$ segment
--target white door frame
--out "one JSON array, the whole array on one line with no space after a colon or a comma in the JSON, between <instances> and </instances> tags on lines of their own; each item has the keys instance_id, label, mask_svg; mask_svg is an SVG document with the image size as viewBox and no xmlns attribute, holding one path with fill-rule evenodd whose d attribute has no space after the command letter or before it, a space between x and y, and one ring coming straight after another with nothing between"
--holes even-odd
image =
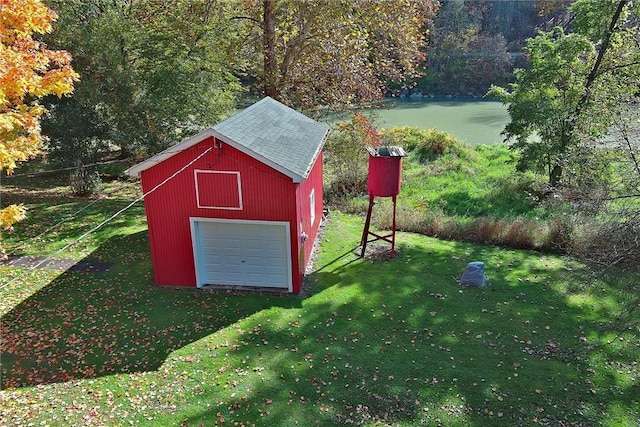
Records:
<instances>
[{"instance_id":1,"label":"white door frame","mask_svg":"<svg viewBox=\"0 0 640 427\"><path fill-rule=\"evenodd\" d=\"M198 236L198 222L212 222L233 224L262 225L279 226L283 227L285 235L286 249L287 277L287 288L289 292L293 292L291 253L290 228L289 222L283 221L266 221L246 220L196 217L189 217L190 225L194 263L196 278L196 286L199 287L206 285L204 278L199 266L199 253L201 253ZM273 289L285 289L275 287Z\"/></svg>"}]
</instances>

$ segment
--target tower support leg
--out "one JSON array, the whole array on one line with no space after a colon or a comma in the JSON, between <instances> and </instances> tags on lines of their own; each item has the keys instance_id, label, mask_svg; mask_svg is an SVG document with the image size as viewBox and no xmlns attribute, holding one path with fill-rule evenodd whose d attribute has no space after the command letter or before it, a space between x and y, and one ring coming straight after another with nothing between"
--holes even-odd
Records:
<instances>
[{"instance_id":1,"label":"tower support leg","mask_svg":"<svg viewBox=\"0 0 640 427\"><path fill-rule=\"evenodd\" d=\"M391 257L395 257L395 246L396 224L396 205L397 197L398 196L394 195L392 196L393 208L392 230L392 240Z\"/></svg>"},{"instance_id":2,"label":"tower support leg","mask_svg":"<svg viewBox=\"0 0 640 427\"><path fill-rule=\"evenodd\" d=\"M365 222L365 224L360 244L361 248L361 252L360 257L364 257L366 251L366 247L368 242L368 238L371 219L372 214L372 210L375 203L374 200L374 195L370 194L369 197L369 205Z\"/></svg>"}]
</instances>

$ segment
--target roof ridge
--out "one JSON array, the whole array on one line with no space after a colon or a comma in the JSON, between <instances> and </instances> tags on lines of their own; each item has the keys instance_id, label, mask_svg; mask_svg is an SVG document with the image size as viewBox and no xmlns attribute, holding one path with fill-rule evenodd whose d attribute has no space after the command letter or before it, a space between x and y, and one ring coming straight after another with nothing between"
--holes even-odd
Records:
<instances>
[{"instance_id":1,"label":"roof ridge","mask_svg":"<svg viewBox=\"0 0 640 427\"><path fill-rule=\"evenodd\" d=\"M136 176L145 170L185 150L211 136L220 140L292 178L294 182L300 182L307 177L323 146L330 129L328 125L316 121L272 98L267 96L224 120L136 165L126 171L128 175Z\"/></svg>"}]
</instances>

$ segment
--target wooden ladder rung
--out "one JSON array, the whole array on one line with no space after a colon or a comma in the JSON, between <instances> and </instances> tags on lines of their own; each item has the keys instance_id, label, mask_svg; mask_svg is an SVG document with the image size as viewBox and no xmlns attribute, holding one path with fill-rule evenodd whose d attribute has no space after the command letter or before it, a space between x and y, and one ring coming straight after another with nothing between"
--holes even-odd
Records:
<instances>
[{"instance_id":1,"label":"wooden ladder rung","mask_svg":"<svg viewBox=\"0 0 640 427\"><path fill-rule=\"evenodd\" d=\"M391 234L384 236L378 234L374 232L370 231L370 226L373 207L375 203L374 197L371 193L369 196L369 205L365 222L365 226L363 232L360 243L361 249L360 257L364 257L367 244L375 241L382 240L391 244L391 257L395 256L395 243L396 221L396 195L392 196L393 202L393 217L392 230ZM376 237L373 239L369 239L369 235Z\"/></svg>"}]
</instances>

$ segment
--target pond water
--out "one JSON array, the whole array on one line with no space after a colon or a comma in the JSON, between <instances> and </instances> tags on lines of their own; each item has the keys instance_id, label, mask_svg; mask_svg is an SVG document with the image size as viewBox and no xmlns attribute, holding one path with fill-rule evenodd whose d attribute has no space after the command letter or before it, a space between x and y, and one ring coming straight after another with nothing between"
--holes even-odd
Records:
<instances>
[{"instance_id":1,"label":"pond water","mask_svg":"<svg viewBox=\"0 0 640 427\"><path fill-rule=\"evenodd\" d=\"M421 100L400 99L385 101L380 107L366 110L377 117L375 123L381 127L389 128L395 126L416 126L424 128L435 128L450 133L456 137L471 144L491 144L502 143L503 138L500 134L510 119L506 107L501 102L473 99L465 100L453 99L435 99Z\"/></svg>"}]
</instances>

